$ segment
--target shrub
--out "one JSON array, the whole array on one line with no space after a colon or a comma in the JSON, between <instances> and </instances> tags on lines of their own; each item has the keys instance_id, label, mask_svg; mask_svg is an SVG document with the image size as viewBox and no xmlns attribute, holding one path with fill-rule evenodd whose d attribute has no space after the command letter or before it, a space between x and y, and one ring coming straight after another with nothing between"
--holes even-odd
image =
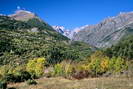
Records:
<instances>
[{"instance_id":1,"label":"shrub","mask_svg":"<svg viewBox=\"0 0 133 89\"><path fill-rule=\"evenodd\" d=\"M102 60L101 61L100 67L101 65L101 71L103 72L107 72L109 68L109 61L110 61L108 57L106 57Z\"/></svg>"},{"instance_id":2,"label":"shrub","mask_svg":"<svg viewBox=\"0 0 133 89\"><path fill-rule=\"evenodd\" d=\"M3 78L6 74L10 73L9 72L12 68L12 66L8 65L3 65L5 66L1 66L0 69L0 74Z\"/></svg>"},{"instance_id":3,"label":"shrub","mask_svg":"<svg viewBox=\"0 0 133 89\"><path fill-rule=\"evenodd\" d=\"M52 75L55 76L61 76L65 73L64 72L63 68L61 64L58 64L54 65L54 70Z\"/></svg>"},{"instance_id":4,"label":"shrub","mask_svg":"<svg viewBox=\"0 0 133 89\"><path fill-rule=\"evenodd\" d=\"M88 65L78 63L77 65L74 65L73 74L72 72L72 77L76 79L82 79L87 77L90 76L90 70Z\"/></svg>"},{"instance_id":5,"label":"shrub","mask_svg":"<svg viewBox=\"0 0 133 89\"><path fill-rule=\"evenodd\" d=\"M109 62L109 70L114 73L119 72L121 72L127 69L128 67L127 63L123 58L119 57L115 58L117 57L115 57L111 58L111 60Z\"/></svg>"},{"instance_id":6,"label":"shrub","mask_svg":"<svg viewBox=\"0 0 133 89\"><path fill-rule=\"evenodd\" d=\"M101 74L102 73L100 63L101 65L101 60L99 59L93 59L90 64L90 69L92 73L93 74L97 76L97 74Z\"/></svg>"},{"instance_id":7,"label":"shrub","mask_svg":"<svg viewBox=\"0 0 133 89\"><path fill-rule=\"evenodd\" d=\"M73 65L75 71L89 71L90 70L89 65L89 63L86 64L82 63L78 63Z\"/></svg>"},{"instance_id":8,"label":"shrub","mask_svg":"<svg viewBox=\"0 0 133 89\"><path fill-rule=\"evenodd\" d=\"M63 61L61 64L63 68L65 76L71 75L73 66L72 67L71 61Z\"/></svg>"},{"instance_id":9,"label":"shrub","mask_svg":"<svg viewBox=\"0 0 133 89\"><path fill-rule=\"evenodd\" d=\"M6 81L2 81L1 79L0 84L0 89L7 89L7 85Z\"/></svg>"},{"instance_id":10,"label":"shrub","mask_svg":"<svg viewBox=\"0 0 133 89\"><path fill-rule=\"evenodd\" d=\"M31 76L29 72L25 71L21 71L19 75L17 76L20 76L21 79L20 79L22 82L27 80L32 78L31 77Z\"/></svg>"},{"instance_id":11,"label":"shrub","mask_svg":"<svg viewBox=\"0 0 133 89\"><path fill-rule=\"evenodd\" d=\"M28 85L36 85L38 83L34 80L29 79L27 82Z\"/></svg>"},{"instance_id":12,"label":"shrub","mask_svg":"<svg viewBox=\"0 0 133 89\"><path fill-rule=\"evenodd\" d=\"M12 74L6 74L4 77L4 79L8 82L16 82L16 77Z\"/></svg>"},{"instance_id":13,"label":"shrub","mask_svg":"<svg viewBox=\"0 0 133 89\"><path fill-rule=\"evenodd\" d=\"M37 59L29 60L29 62L27 63L26 70L33 76L31 77L35 76L39 77L43 75L44 71L45 58L35 58Z\"/></svg>"},{"instance_id":14,"label":"shrub","mask_svg":"<svg viewBox=\"0 0 133 89\"><path fill-rule=\"evenodd\" d=\"M89 65L90 69L92 74L96 76L102 75L104 73L108 71L109 65L109 57L105 56L101 51L97 51L99 52L96 52L90 57L91 61Z\"/></svg>"},{"instance_id":15,"label":"shrub","mask_svg":"<svg viewBox=\"0 0 133 89\"><path fill-rule=\"evenodd\" d=\"M31 75L26 71L24 65L20 66L13 66L9 65L5 65L1 67L0 66L0 71L1 79L4 79L8 82L22 82L26 80L31 79Z\"/></svg>"},{"instance_id":16,"label":"shrub","mask_svg":"<svg viewBox=\"0 0 133 89\"><path fill-rule=\"evenodd\" d=\"M18 74L6 74L4 77L4 79L8 82L16 82L14 83L19 82L23 82L29 79L31 79L31 75L26 71L22 71Z\"/></svg>"},{"instance_id":17,"label":"shrub","mask_svg":"<svg viewBox=\"0 0 133 89\"><path fill-rule=\"evenodd\" d=\"M71 62L67 61L64 61L59 64L54 65L53 77L54 76L62 76L66 77L70 75L72 72L72 67Z\"/></svg>"}]
</instances>

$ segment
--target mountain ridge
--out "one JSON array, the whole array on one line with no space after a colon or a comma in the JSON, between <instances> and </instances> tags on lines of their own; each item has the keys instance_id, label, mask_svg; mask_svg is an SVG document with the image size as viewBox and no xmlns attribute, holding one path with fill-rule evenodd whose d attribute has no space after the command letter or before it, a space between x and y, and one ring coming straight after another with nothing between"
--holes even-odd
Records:
<instances>
[{"instance_id":1,"label":"mountain ridge","mask_svg":"<svg viewBox=\"0 0 133 89\"><path fill-rule=\"evenodd\" d=\"M96 47L101 48L105 47L109 47L114 44L115 44L123 37L126 32L125 30L125 32L121 32L122 30L123 29L128 27L129 26L130 28L133 26L129 25L133 23L133 12L128 12L124 13L120 13L119 15L113 17L109 17L106 19L105 19L99 23L95 25L88 25L88 26L81 30L76 34L75 33L72 39L72 40L81 41L85 42Z\"/></svg>"}]
</instances>

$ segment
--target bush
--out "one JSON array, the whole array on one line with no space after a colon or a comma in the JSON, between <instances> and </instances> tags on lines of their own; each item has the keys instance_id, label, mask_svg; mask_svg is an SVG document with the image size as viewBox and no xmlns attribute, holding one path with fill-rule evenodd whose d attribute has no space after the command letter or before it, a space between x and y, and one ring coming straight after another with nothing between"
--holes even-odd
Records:
<instances>
[{"instance_id":1,"label":"bush","mask_svg":"<svg viewBox=\"0 0 133 89\"><path fill-rule=\"evenodd\" d=\"M71 62L67 61L64 61L59 64L54 65L54 70L52 75L55 76L62 76L66 77L70 75L71 75L72 71L72 67Z\"/></svg>"},{"instance_id":2,"label":"bush","mask_svg":"<svg viewBox=\"0 0 133 89\"><path fill-rule=\"evenodd\" d=\"M12 74L6 74L4 77L4 79L8 82L16 82L16 77Z\"/></svg>"},{"instance_id":3,"label":"bush","mask_svg":"<svg viewBox=\"0 0 133 89\"><path fill-rule=\"evenodd\" d=\"M14 83L19 82L23 82L29 79L31 79L31 75L26 71L21 71L20 73L16 75L14 74L6 74L4 77L4 79L8 82L16 82Z\"/></svg>"},{"instance_id":4,"label":"bush","mask_svg":"<svg viewBox=\"0 0 133 89\"><path fill-rule=\"evenodd\" d=\"M36 85L38 83L34 80L31 80L31 79L27 81L27 84L30 85Z\"/></svg>"},{"instance_id":5,"label":"bush","mask_svg":"<svg viewBox=\"0 0 133 89\"><path fill-rule=\"evenodd\" d=\"M25 71L21 71L19 75L17 76L20 76L21 79L20 79L22 82L27 80L32 78L31 77L31 76L29 72Z\"/></svg>"},{"instance_id":6,"label":"bush","mask_svg":"<svg viewBox=\"0 0 133 89\"><path fill-rule=\"evenodd\" d=\"M39 77L43 75L44 71L45 58L35 58L37 59L29 60L29 62L27 64L26 68L28 72L33 76L31 77L35 76Z\"/></svg>"},{"instance_id":7,"label":"bush","mask_svg":"<svg viewBox=\"0 0 133 89\"><path fill-rule=\"evenodd\" d=\"M78 63L77 65L72 65L74 66L73 69L72 77L76 79L82 79L90 76L90 70L88 65Z\"/></svg>"},{"instance_id":8,"label":"bush","mask_svg":"<svg viewBox=\"0 0 133 89\"><path fill-rule=\"evenodd\" d=\"M101 67L101 71L103 72L107 72L109 68L109 61L110 61L108 57L106 57L102 60L101 61L100 65Z\"/></svg>"},{"instance_id":9,"label":"bush","mask_svg":"<svg viewBox=\"0 0 133 89\"><path fill-rule=\"evenodd\" d=\"M102 52L98 51L99 52L96 52L90 57L91 61L89 65L90 69L92 74L96 76L102 75L104 73L108 71L109 61L109 57L105 56Z\"/></svg>"},{"instance_id":10,"label":"bush","mask_svg":"<svg viewBox=\"0 0 133 89\"><path fill-rule=\"evenodd\" d=\"M65 73L64 72L63 68L61 64L58 64L54 65L54 70L52 75L55 76L61 76Z\"/></svg>"},{"instance_id":11,"label":"bush","mask_svg":"<svg viewBox=\"0 0 133 89\"><path fill-rule=\"evenodd\" d=\"M97 52L95 53L90 57L91 61L89 65L92 75L93 74L97 76L102 75L102 74L107 72L108 71L112 73L117 73L115 72L119 73L122 72L128 68L127 62L122 58L120 57L114 57L110 59L110 58L106 56L101 52Z\"/></svg>"},{"instance_id":12,"label":"bush","mask_svg":"<svg viewBox=\"0 0 133 89\"><path fill-rule=\"evenodd\" d=\"M115 58L117 57L115 57L111 58L111 60L109 62L109 71L113 72L111 73L121 72L127 69L128 68L128 64L127 63L123 58L119 57Z\"/></svg>"},{"instance_id":13,"label":"bush","mask_svg":"<svg viewBox=\"0 0 133 89\"><path fill-rule=\"evenodd\" d=\"M0 73L1 77L3 77L7 74L9 73L9 72L12 68L12 66L8 65L3 65L5 66L1 66L0 69Z\"/></svg>"},{"instance_id":14,"label":"bush","mask_svg":"<svg viewBox=\"0 0 133 89\"><path fill-rule=\"evenodd\" d=\"M6 81L0 81L0 89L7 89L7 85Z\"/></svg>"},{"instance_id":15,"label":"bush","mask_svg":"<svg viewBox=\"0 0 133 89\"><path fill-rule=\"evenodd\" d=\"M23 66L16 66L4 65L6 66L2 66L0 69L1 69L0 72L2 79L4 79L8 82L22 82L26 80L31 79L31 77L30 72L29 74L26 70L25 72L25 67ZM10 68L9 69L9 67L10 67Z\"/></svg>"}]
</instances>

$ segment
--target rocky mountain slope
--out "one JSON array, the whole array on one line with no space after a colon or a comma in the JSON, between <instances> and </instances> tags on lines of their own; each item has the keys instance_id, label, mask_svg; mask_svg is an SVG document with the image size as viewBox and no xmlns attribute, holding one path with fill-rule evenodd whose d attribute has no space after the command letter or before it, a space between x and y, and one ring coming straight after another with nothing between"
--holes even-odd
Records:
<instances>
[{"instance_id":1,"label":"rocky mountain slope","mask_svg":"<svg viewBox=\"0 0 133 89\"><path fill-rule=\"evenodd\" d=\"M126 35L130 34L128 33L132 34L133 30L133 12L130 12L126 13L120 13L118 16L114 17L110 17L104 20L98 24L94 25L90 26L92 25L86 27L78 32L77 34L74 34L72 40L81 41L85 42L96 47L101 48L105 47L109 47L114 44L115 44L122 38Z\"/></svg>"}]
</instances>

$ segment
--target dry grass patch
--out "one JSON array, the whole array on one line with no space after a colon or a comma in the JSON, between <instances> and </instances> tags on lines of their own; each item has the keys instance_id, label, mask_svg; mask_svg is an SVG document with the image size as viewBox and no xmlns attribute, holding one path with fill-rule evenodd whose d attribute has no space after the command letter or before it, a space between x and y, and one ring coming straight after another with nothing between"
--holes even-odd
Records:
<instances>
[{"instance_id":1,"label":"dry grass patch","mask_svg":"<svg viewBox=\"0 0 133 89\"><path fill-rule=\"evenodd\" d=\"M80 80L70 80L59 77L57 78L43 78L36 80L38 83L37 85L28 85L25 83L9 84L8 87L15 87L17 89L133 89L133 78L128 79L130 78L91 78Z\"/></svg>"}]
</instances>

